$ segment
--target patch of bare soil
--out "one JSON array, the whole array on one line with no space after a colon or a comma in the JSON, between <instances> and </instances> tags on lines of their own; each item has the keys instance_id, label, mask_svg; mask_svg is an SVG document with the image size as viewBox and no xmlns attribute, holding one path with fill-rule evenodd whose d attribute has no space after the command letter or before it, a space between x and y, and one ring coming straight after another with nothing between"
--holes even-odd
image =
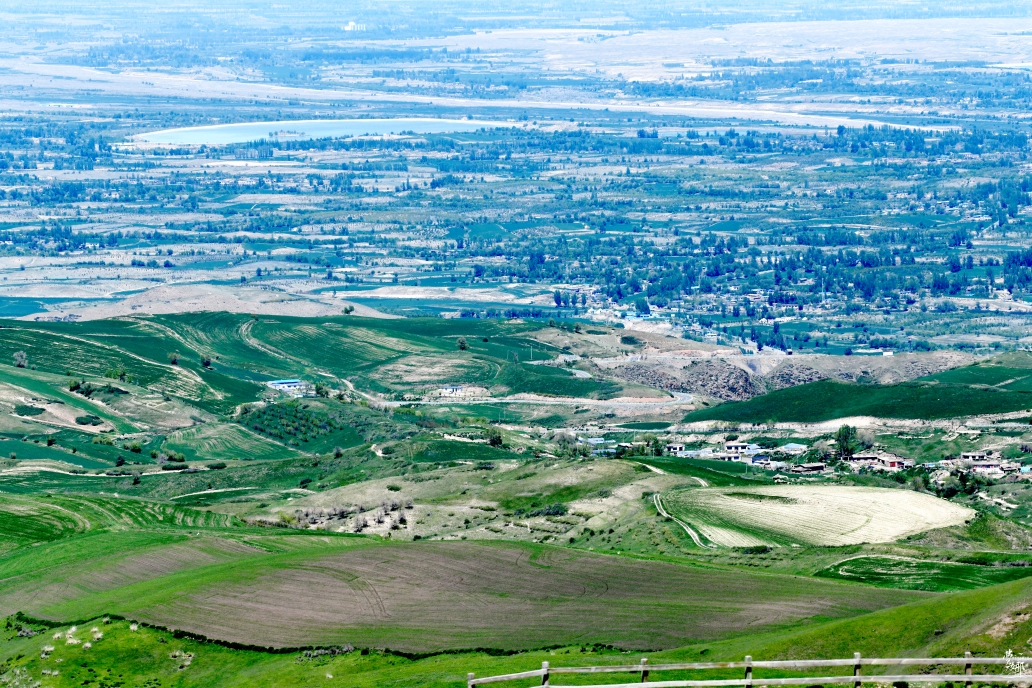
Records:
<instances>
[{"instance_id":1,"label":"patch of bare soil","mask_svg":"<svg viewBox=\"0 0 1032 688\"><path fill-rule=\"evenodd\" d=\"M614 373L622 379L649 387L676 392L689 392L683 380L667 371L664 367L649 365L638 363L634 363L616 368Z\"/></svg>"},{"instance_id":2,"label":"patch of bare soil","mask_svg":"<svg viewBox=\"0 0 1032 688\"><path fill-rule=\"evenodd\" d=\"M827 375L806 364L791 362L779 366L765 378L768 389L773 390L778 390L825 379Z\"/></svg>"},{"instance_id":3,"label":"patch of bare soil","mask_svg":"<svg viewBox=\"0 0 1032 688\"><path fill-rule=\"evenodd\" d=\"M631 363L608 366L617 377L651 387L668 391L694 393L729 401L747 399L764 393L830 378L852 382L891 384L922 377L970 363L975 357L960 352L939 351L930 353L900 354L890 357L852 357L813 355L788 357L784 356L732 356L697 360L679 369L672 361L659 356Z\"/></svg>"},{"instance_id":4,"label":"patch of bare soil","mask_svg":"<svg viewBox=\"0 0 1032 688\"><path fill-rule=\"evenodd\" d=\"M660 366L641 363L633 363L614 369L614 374L623 379L643 385L668 391L698 394L727 401L745 400L764 393L766 389L761 378L750 375L746 370L718 359L695 361L678 369L672 365Z\"/></svg>"},{"instance_id":5,"label":"patch of bare soil","mask_svg":"<svg viewBox=\"0 0 1032 688\"><path fill-rule=\"evenodd\" d=\"M345 301L326 301L287 293L264 285L247 285L235 286L192 283L160 285L125 298L83 303L80 307L68 308L59 312L27 316L23 319L57 317L90 320L135 315L217 311L266 315L286 315L306 317L319 317L340 315L349 303ZM355 314L372 317L391 317L359 304L349 304L355 307Z\"/></svg>"},{"instance_id":6,"label":"patch of bare soil","mask_svg":"<svg viewBox=\"0 0 1032 688\"><path fill-rule=\"evenodd\" d=\"M1011 633L1016 627L1029 621L1032 617L1027 611L1025 612L1015 612L1011 614L1006 614L985 633L996 640L1001 640Z\"/></svg>"},{"instance_id":7,"label":"patch of bare soil","mask_svg":"<svg viewBox=\"0 0 1032 688\"><path fill-rule=\"evenodd\" d=\"M729 401L742 400L764 393L764 387L745 371L738 367L719 360L709 360L691 364L684 368L682 374L688 391L694 392Z\"/></svg>"},{"instance_id":8,"label":"patch of bare soil","mask_svg":"<svg viewBox=\"0 0 1032 688\"><path fill-rule=\"evenodd\" d=\"M842 617L915 599L915 593L871 588L862 591L825 582L720 571L565 550L550 550L546 559L527 546L462 542L426 542L364 547L316 559L295 559L290 565L256 571L234 582L225 582L145 608L125 607L137 618L226 640L268 646L344 643L421 652L474 647L518 649L560 644L604 642L627 648L670 648L739 631L789 623L816 616Z\"/></svg>"},{"instance_id":9,"label":"patch of bare soil","mask_svg":"<svg viewBox=\"0 0 1032 688\"><path fill-rule=\"evenodd\" d=\"M924 353L900 354L891 357L875 356L856 356L852 357L830 356L806 356L806 364L825 376L847 381L859 381L886 384L893 384L940 372L973 362L977 358L970 354L947 350Z\"/></svg>"}]
</instances>

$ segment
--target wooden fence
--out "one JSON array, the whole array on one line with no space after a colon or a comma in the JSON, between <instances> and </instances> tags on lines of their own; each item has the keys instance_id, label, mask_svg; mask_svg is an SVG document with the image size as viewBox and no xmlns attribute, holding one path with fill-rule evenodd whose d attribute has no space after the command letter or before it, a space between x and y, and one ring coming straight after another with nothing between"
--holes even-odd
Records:
<instances>
[{"instance_id":1,"label":"wooden fence","mask_svg":"<svg viewBox=\"0 0 1032 688\"><path fill-rule=\"evenodd\" d=\"M592 674L623 673L638 674L637 679L631 682L569 686L565 688L635 688L648 681L652 688L709 688L768 686L811 686L831 684L852 684L852 688L860 688L865 683L890 684L896 682L935 684L950 682L972 688L972 683L1015 684L1032 684L1032 669L1026 666L1022 657L987 658L973 657L970 652L962 658L862 658L859 652L851 659L768 661L753 661L749 655L741 662L650 664L644 657L639 664L626 665L575 667L552 667L546 660L540 669L510 674L478 678L472 673L468 673L468 688L484 684L541 677L541 686L562 687L551 682L553 676L565 674ZM656 672L723 670L742 669L744 678L705 680L649 680ZM791 670L814 669L827 667L851 668L853 673L844 675L766 678L753 676L753 669ZM863 666L914 667L919 666L958 667L958 673L878 674L863 674ZM1005 666L1008 673L974 674L974 666Z\"/></svg>"}]
</instances>

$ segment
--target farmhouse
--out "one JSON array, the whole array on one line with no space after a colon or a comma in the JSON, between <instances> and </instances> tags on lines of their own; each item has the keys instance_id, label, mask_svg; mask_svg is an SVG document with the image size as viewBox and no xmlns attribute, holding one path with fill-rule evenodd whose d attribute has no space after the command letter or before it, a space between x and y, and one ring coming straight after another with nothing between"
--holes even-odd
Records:
<instances>
[{"instance_id":1,"label":"farmhouse","mask_svg":"<svg viewBox=\"0 0 1032 688\"><path fill-rule=\"evenodd\" d=\"M963 452L960 457L962 461L969 462L981 462L987 460L987 454L984 452Z\"/></svg>"},{"instance_id":2,"label":"farmhouse","mask_svg":"<svg viewBox=\"0 0 1032 688\"><path fill-rule=\"evenodd\" d=\"M668 452L676 454L685 450L685 444L671 443L666 445L665 449Z\"/></svg>"},{"instance_id":3,"label":"farmhouse","mask_svg":"<svg viewBox=\"0 0 1032 688\"><path fill-rule=\"evenodd\" d=\"M912 460L887 452L866 452L854 454L850 459L851 464L854 471L863 468L870 468L891 471L905 470L913 467L914 463Z\"/></svg>"},{"instance_id":4,"label":"farmhouse","mask_svg":"<svg viewBox=\"0 0 1032 688\"><path fill-rule=\"evenodd\" d=\"M878 457L878 460L882 467L892 469L905 469L913 467L913 461L891 454L883 454Z\"/></svg>"},{"instance_id":5,"label":"farmhouse","mask_svg":"<svg viewBox=\"0 0 1032 688\"><path fill-rule=\"evenodd\" d=\"M270 388L294 397L299 397L310 396L312 393L312 386L307 382L297 379L272 380L266 383Z\"/></svg>"}]
</instances>

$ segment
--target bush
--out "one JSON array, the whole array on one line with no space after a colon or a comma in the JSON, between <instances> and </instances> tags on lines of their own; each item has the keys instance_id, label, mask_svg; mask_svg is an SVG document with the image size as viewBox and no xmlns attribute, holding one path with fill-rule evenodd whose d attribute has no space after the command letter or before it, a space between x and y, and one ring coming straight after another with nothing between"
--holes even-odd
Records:
<instances>
[{"instance_id":1,"label":"bush","mask_svg":"<svg viewBox=\"0 0 1032 688\"><path fill-rule=\"evenodd\" d=\"M75 418L76 423L80 425L84 425L97 426L102 424L103 422L99 417L91 414L86 414L88 415L79 416Z\"/></svg>"},{"instance_id":2,"label":"bush","mask_svg":"<svg viewBox=\"0 0 1032 688\"><path fill-rule=\"evenodd\" d=\"M528 517L541 516L565 516L568 512L568 508L566 504L560 503L555 503L542 508L521 512ZM515 513L519 515L522 510L517 510Z\"/></svg>"},{"instance_id":3,"label":"bush","mask_svg":"<svg viewBox=\"0 0 1032 688\"><path fill-rule=\"evenodd\" d=\"M221 462L209 464L208 463L207 468L211 470L221 470L226 468L226 464Z\"/></svg>"},{"instance_id":4,"label":"bush","mask_svg":"<svg viewBox=\"0 0 1032 688\"><path fill-rule=\"evenodd\" d=\"M16 404L14 408L16 414L22 416L35 416L43 413L44 409L29 405L20 404Z\"/></svg>"},{"instance_id":5,"label":"bush","mask_svg":"<svg viewBox=\"0 0 1032 688\"><path fill-rule=\"evenodd\" d=\"M166 471L176 471L185 470L189 467L185 464L171 463L167 463L161 466L161 470Z\"/></svg>"}]
</instances>

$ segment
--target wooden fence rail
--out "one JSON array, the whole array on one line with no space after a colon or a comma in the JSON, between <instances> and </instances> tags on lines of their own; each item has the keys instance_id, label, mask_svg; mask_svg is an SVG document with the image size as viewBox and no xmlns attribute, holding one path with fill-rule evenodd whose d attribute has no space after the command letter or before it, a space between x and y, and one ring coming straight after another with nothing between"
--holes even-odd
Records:
<instances>
[{"instance_id":1,"label":"wooden fence rail","mask_svg":"<svg viewBox=\"0 0 1032 688\"><path fill-rule=\"evenodd\" d=\"M573 667L552 667L546 660L540 669L510 674L478 678L472 673L468 673L468 688L484 684L535 678L541 678L541 685L556 688L638 688L641 683L649 682L651 688L714 688L766 686L791 686L827 684L852 684L854 688L860 688L865 683L964 683L965 688L972 688L972 683L1015 684L1032 684L1032 669L1025 665L1026 658L1018 657L991 658L973 657L969 652L962 658L863 658L857 652L852 659L755 661L748 655L742 662L712 662L651 664L644 657L639 664L625 665ZM551 683L552 676L562 674L600 674L605 673L639 673L639 679L633 682L565 687ZM703 671L721 669L742 669L745 675L738 679L706 679L649 681L651 673L669 671ZM829 667L853 667L852 675L769 678L753 677L753 669L811 669ZM964 673L880 675L864 675L861 669L865 666L963 666ZM1007 666L1010 673L974 674L972 668L977 665Z\"/></svg>"}]
</instances>

